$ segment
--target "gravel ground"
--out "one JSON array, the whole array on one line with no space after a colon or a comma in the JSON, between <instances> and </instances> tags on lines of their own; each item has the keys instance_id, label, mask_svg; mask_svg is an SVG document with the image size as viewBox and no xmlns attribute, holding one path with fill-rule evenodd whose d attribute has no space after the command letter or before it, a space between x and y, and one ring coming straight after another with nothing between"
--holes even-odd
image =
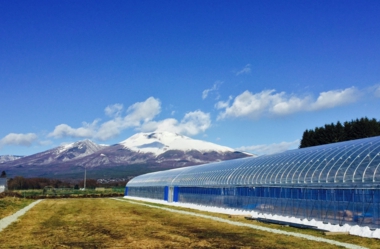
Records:
<instances>
[{"instance_id":1,"label":"gravel ground","mask_svg":"<svg viewBox=\"0 0 380 249\"><path fill-rule=\"evenodd\" d=\"M129 200L125 200L113 198L112 199L120 201L126 201L134 204L146 206L163 210L171 212L200 217L213 220L238 226L242 226L251 228L268 232L285 235L292 236L309 240L328 243L334 245L341 246L345 248L354 249L364 249L367 247L364 247L352 244L340 242L315 236L297 233L284 231L276 229L269 228L255 225L239 222L233 221L212 216L194 213L186 211L177 210L163 207L160 207L143 203L136 202Z\"/></svg>"},{"instance_id":2,"label":"gravel ground","mask_svg":"<svg viewBox=\"0 0 380 249\"><path fill-rule=\"evenodd\" d=\"M23 215L32 208L36 205L43 200L38 200L30 204L24 208L11 215L4 218L0 220L0 232L4 229L9 225L15 221L21 216Z\"/></svg>"}]
</instances>

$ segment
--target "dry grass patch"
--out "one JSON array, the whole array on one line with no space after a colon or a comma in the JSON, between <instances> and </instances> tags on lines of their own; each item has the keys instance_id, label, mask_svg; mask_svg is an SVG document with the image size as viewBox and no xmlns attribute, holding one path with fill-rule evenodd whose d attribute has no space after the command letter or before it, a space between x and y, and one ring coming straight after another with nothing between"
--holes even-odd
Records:
<instances>
[{"instance_id":1,"label":"dry grass patch","mask_svg":"<svg viewBox=\"0 0 380 249\"><path fill-rule=\"evenodd\" d=\"M109 199L56 199L54 200L45 200L33 208L18 221L1 232L0 241L1 248L308 248L338 248L328 244L315 242L288 236L269 233L247 228L230 225L202 218L172 213L157 209Z\"/></svg>"},{"instance_id":2,"label":"dry grass patch","mask_svg":"<svg viewBox=\"0 0 380 249\"><path fill-rule=\"evenodd\" d=\"M150 205L169 208L179 210L187 211L221 218L256 225L285 231L305 234L337 241L361 246L373 249L380 249L380 239L375 239L362 237L351 235L339 234L326 236L323 231L314 230L310 229L302 229L291 227L286 227L281 225L264 223L259 222L252 220L248 220L243 217L245 216L237 215L230 215L196 210L188 208L171 206L166 205L147 202L135 200L132 202L146 203Z\"/></svg>"},{"instance_id":3,"label":"dry grass patch","mask_svg":"<svg viewBox=\"0 0 380 249\"><path fill-rule=\"evenodd\" d=\"M5 198L0 198L0 219L1 219L10 215L25 207L31 203L35 201L33 200L23 199L19 198L9 197L3 197Z\"/></svg>"}]
</instances>

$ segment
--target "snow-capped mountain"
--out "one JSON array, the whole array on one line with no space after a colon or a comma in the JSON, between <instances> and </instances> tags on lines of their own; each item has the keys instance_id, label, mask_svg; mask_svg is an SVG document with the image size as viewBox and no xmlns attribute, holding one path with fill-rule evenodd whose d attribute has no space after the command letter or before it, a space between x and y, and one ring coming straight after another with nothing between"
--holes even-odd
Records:
<instances>
[{"instance_id":1,"label":"snow-capped mountain","mask_svg":"<svg viewBox=\"0 0 380 249\"><path fill-rule=\"evenodd\" d=\"M0 163L3 163L16 160L21 158L24 156L8 155L4 155L0 156Z\"/></svg>"},{"instance_id":2,"label":"snow-capped mountain","mask_svg":"<svg viewBox=\"0 0 380 249\"><path fill-rule=\"evenodd\" d=\"M66 145L61 146L39 153L12 161L0 164L0 169L5 169L10 170L13 175L46 176L72 174L75 172L83 172L84 167L93 172L97 171L107 174L103 172L117 171L124 167L123 174L130 174L125 176L131 176L143 173L180 167L188 166L252 156L251 154L235 151L233 149L208 142L192 139L188 137L173 133L167 132L155 132L151 133L138 133L123 141L117 144L110 146L99 145L89 140L81 141Z\"/></svg>"},{"instance_id":3,"label":"snow-capped mountain","mask_svg":"<svg viewBox=\"0 0 380 249\"><path fill-rule=\"evenodd\" d=\"M234 159L253 155L235 151L230 148L199 140L192 139L188 137L169 132L154 132L152 133L139 133L117 144L110 146L90 155L80 159L80 164L90 168L108 165L110 166L125 165L148 164L150 166L172 168L201 164L218 161Z\"/></svg>"},{"instance_id":4,"label":"snow-capped mountain","mask_svg":"<svg viewBox=\"0 0 380 249\"><path fill-rule=\"evenodd\" d=\"M75 159L79 158L84 157L93 153L106 147L106 146L99 145L89 140L80 141L64 145L39 153L33 155L27 156L21 158L7 163L7 165L12 166L18 166L23 165L21 166L32 165L45 165L56 164L62 162L66 162Z\"/></svg>"},{"instance_id":5,"label":"snow-capped mountain","mask_svg":"<svg viewBox=\"0 0 380 249\"><path fill-rule=\"evenodd\" d=\"M152 153L157 156L166 152L170 150L178 150L186 152L194 150L201 152L208 152L213 151L223 153L230 152L234 152L234 150L230 148L212 143L199 140L192 139L188 137L174 133L163 131L165 132L143 133L138 133L123 141L119 144L129 149L136 152L143 153Z\"/></svg>"}]
</instances>

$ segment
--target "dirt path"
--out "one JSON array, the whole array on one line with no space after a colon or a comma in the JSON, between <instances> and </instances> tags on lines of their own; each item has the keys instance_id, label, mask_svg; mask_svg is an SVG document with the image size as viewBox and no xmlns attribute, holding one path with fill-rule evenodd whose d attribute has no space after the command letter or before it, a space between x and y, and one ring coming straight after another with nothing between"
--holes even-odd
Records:
<instances>
[{"instance_id":1,"label":"dirt path","mask_svg":"<svg viewBox=\"0 0 380 249\"><path fill-rule=\"evenodd\" d=\"M0 220L0 232L4 229L9 225L15 221L21 216L23 215L32 208L36 205L43 200L38 200L32 203L20 210L15 213Z\"/></svg>"},{"instance_id":2,"label":"dirt path","mask_svg":"<svg viewBox=\"0 0 380 249\"><path fill-rule=\"evenodd\" d=\"M233 221L212 216L206 215L185 211L162 207L151 205L144 203L137 202L129 200L112 198L112 199L120 201L124 201L139 205L155 208L175 213L200 217L216 221L238 226L247 227L255 229L272 233L280 234L285 235L292 236L305 239L319 242L323 242L334 245L341 246L345 248L354 249L365 249L366 247L359 246L357 245L340 242L328 239L326 239L310 235L284 231L276 229L269 228L255 225L239 222Z\"/></svg>"}]
</instances>

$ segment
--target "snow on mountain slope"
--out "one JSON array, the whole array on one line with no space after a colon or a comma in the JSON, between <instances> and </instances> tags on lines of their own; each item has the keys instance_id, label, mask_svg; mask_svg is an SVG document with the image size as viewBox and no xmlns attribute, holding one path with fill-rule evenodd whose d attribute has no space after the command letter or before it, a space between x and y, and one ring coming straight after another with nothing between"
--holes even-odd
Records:
<instances>
[{"instance_id":1,"label":"snow on mountain slope","mask_svg":"<svg viewBox=\"0 0 380 249\"><path fill-rule=\"evenodd\" d=\"M74 159L81 158L90 155L99 150L100 150L106 147L97 144L89 140L80 141L65 145L59 146L55 148L42 152L32 155L23 157L17 160L11 161L4 163L9 166L30 165L47 165L70 161Z\"/></svg>"},{"instance_id":2,"label":"snow on mountain slope","mask_svg":"<svg viewBox=\"0 0 380 249\"><path fill-rule=\"evenodd\" d=\"M68 153L76 157L83 157L91 154L97 151L106 147L108 147L103 145L99 145L95 143L90 140L82 140L84 141L79 141L65 145L60 146L56 148L54 154L59 155L57 156L62 155L66 153Z\"/></svg>"},{"instance_id":3,"label":"snow on mountain slope","mask_svg":"<svg viewBox=\"0 0 380 249\"><path fill-rule=\"evenodd\" d=\"M4 155L0 156L0 163L3 163L16 160L22 158L23 156L7 155Z\"/></svg>"},{"instance_id":4,"label":"snow on mountain slope","mask_svg":"<svg viewBox=\"0 0 380 249\"><path fill-rule=\"evenodd\" d=\"M79 141L65 145L60 146L51 150L45 152L44 154L46 155L45 159L44 159L46 163L50 163L54 161L59 161L63 162L84 157L92 154L106 147L106 146L99 145L95 143L90 140L81 140L83 141Z\"/></svg>"},{"instance_id":5,"label":"snow on mountain slope","mask_svg":"<svg viewBox=\"0 0 380 249\"><path fill-rule=\"evenodd\" d=\"M213 151L222 153L227 152L233 152L234 150L230 148L212 143L193 139L185 136L170 132L162 131L163 132L143 133L138 133L123 141L118 143L129 149L136 152L147 153L152 153L158 156L170 150L174 150L189 151L193 150L202 152Z\"/></svg>"}]
</instances>

